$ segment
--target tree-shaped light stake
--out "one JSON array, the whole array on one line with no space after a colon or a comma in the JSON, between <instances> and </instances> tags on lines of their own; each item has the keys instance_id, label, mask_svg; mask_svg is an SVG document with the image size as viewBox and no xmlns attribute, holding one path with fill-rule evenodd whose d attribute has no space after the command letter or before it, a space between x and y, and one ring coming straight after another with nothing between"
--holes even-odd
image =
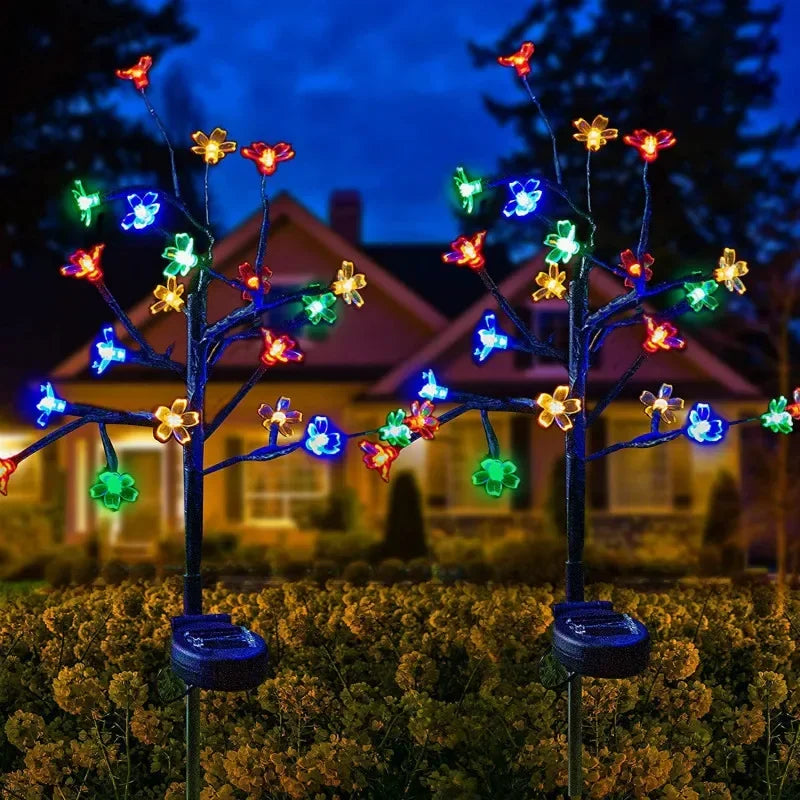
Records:
<instances>
[{"instance_id":1,"label":"tree-shaped light stake","mask_svg":"<svg viewBox=\"0 0 800 800\"><path fill-rule=\"evenodd\" d=\"M775 398L760 417L726 421L705 402L694 403L683 428L661 429L676 422L675 412L685 405L666 383L656 392L644 391L640 398L650 426L639 436L587 454L587 430L624 388L648 356L686 347L685 340L671 320L685 313L717 309L725 289L742 295L748 268L732 248L723 248L717 267L691 273L682 278L653 283L654 259L647 251L651 206L648 166L677 141L670 130L637 130L623 138L624 143L637 149L643 160L644 211L637 242L624 243L618 258L602 262L595 251L596 226L591 211L591 158L619 135L599 113L591 122L576 118L573 138L587 147L585 211L571 197L564 186L554 132L528 81L534 45L526 41L517 52L497 59L501 65L514 68L552 139L555 183L540 175L485 179L469 175L459 166L454 176L455 190L465 213L472 213L481 194L498 187L508 199L502 215L541 220L547 270L533 277L532 302L548 299L565 300L569 310L569 345L563 352L537 336L523 323L486 271L483 245L487 231L457 237L442 260L475 271L519 335L515 338L502 331L493 311L487 310L477 322L472 357L480 365L496 350L517 349L553 359L565 367L568 379L562 385L521 398L496 398L464 392L439 384L432 369L425 370L419 396L427 401L455 401L463 404L441 416L442 422L471 409L480 411L487 441L487 455L477 458L472 484L496 498L520 485L515 464L502 454L488 415L492 411L534 414L540 426L565 435L568 560L566 564L566 602L554 605L553 652L568 674L569 797L582 796L581 676L622 677L637 674L647 666L650 638L643 623L613 609L610 602L585 602L583 561L587 463L625 448L650 448L684 436L699 445L714 445L724 440L730 426L756 421L775 433L789 434L800 418L800 389L795 391L794 402L784 397ZM592 360L615 329L633 325L641 327L642 351L609 392L590 409L586 408L587 378ZM596 310L589 306L589 276L598 267L619 278L627 291ZM379 470L384 478L399 451L394 441L386 445L362 442L367 466ZM681 301L660 313L645 310L644 301L677 288L686 292ZM554 204L563 202L566 219L548 219L536 207L544 192Z\"/></svg>"},{"instance_id":2,"label":"tree-shaped light stake","mask_svg":"<svg viewBox=\"0 0 800 800\"><path fill-rule=\"evenodd\" d=\"M173 360L171 347L162 353L154 350L115 299L106 284L104 260L114 254L101 243L73 252L61 270L62 275L91 283L107 303L133 344L131 349L117 341L113 325L106 325L90 348L89 364L98 377L129 363L166 371L186 384L184 393L150 410L127 411L74 403L58 396L51 383L42 383L36 423L45 428L54 416L75 418L16 454L0 454L0 493L5 495L19 463L83 425L97 424L106 462L89 489L89 495L110 512L121 512L141 496L134 475L121 470L107 425L150 426L157 442L183 449L185 556L183 615L172 621L172 669L186 684L186 798L198 800L200 793L199 689L238 690L256 687L266 677L267 649L262 637L231 622L230 616L202 614L201 559L204 477L245 461L264 462L304 450L295 457L324 458L341 456L349 438L377 432L342 433L324 414L311 415L299 439L280 445L279 438L291 436L304 419L303 411L291 407L291 399L276 392L253 408L253 421L264 426L269 436L264 447L206 466L204 445L246 396L275 364L301 364L305 357L294 332L308 325L331 324L336 320L340 298L346 306L362 307L366 279L349 260L331 268L334 276L329 284L313 283L293 293L272 293L271 272L264 262L270 221L267 178L296 154L290 144L255 142L239 152L254 163L261 177L262 222L254 262L239 265L237 281L213 269L214 237L209 218L209 169L238 149L223 128L191 134L192 149L205 163L204 215L198 219L181 198L172 144L146 93L153 58L143 55L133 67L116 71L119 78L131 80L157 125L171 157L172 193L150 187L136 187L105 194L93 191L90 182L76 181L70 188L79 222L91 229L97 208L120 207L119 226L131 235L150 235L158 241L152 258L164 275L153 291L152 314L185 314L187 326L187 363ZM249 380L213 416L207 416L206 387L212 370L232 343L246 339L260 340L260 357ZM392 460L413 435L431 438L439 423L432 415L432 403L412 403L409 412L391 410L387 426L381 429L393 444L377 446L369 457L386 475ZM224 283L240 296L242 305L212 324L207 318L207 295L213 281ZM184 222L185 230L167 232L157 227L163 207L170 206ZM273 328L269 313L289 303L300 303L303 309L291 320Z\"/></svg>"}]
</instances>

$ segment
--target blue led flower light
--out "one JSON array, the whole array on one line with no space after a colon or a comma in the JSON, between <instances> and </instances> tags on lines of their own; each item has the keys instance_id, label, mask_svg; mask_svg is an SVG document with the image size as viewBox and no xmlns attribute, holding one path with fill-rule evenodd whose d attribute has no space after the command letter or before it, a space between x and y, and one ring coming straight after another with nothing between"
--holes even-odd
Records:
<instances>
[{"instance_id":1,"label":"blue led flower light","mask_svg":"<svg viewBox=\"0 0 800 800\"><path fill-rule=\"evenodd\" d=\"M484 327L479 323L474 332L473 339L474 344L473 357L476 363L482 363L495 349L500 350L507 350L510 338L503 331L497 328L496 323L496 315L491 310L484 313Z\"/></svg>"},{"instance_id":2,"label":"blue led flower light","mask_svg":"<svg viewBox=\"0 0 800 800\"><path fill-rule=\"evenodd\" d=\"M103 373L109 365L113 362L121 363L125 362L127 355L127 350L114 341L112 325L102 328L102 335L96 339L93 346L95 347L99 356L99 360L93 361L91 368L99 375Z\"/></svg>"},{"instance_id":3,"label":"blue led flower light","mask_svg":"<svg viewBox=\"0 0 800 800\"><path fill-rule=\"evenodd\" d=\"M503 207L503 214L507 217L514 215L521 217L533 212L536 208L538 202L542 195L542 191L538 190L539 181L534 179L530 179L523 185L518 181L514 181L510 182L508 187L514 197Z\"/></svg>"},{"instance_id":4,"label":"blue led flower light","mask_svg":"<svg viewBox=\"0 0 800 800\"><path fill-rule=\"evenodd\" d=\"M43 394L36 406L36 409L42 412L36 422L40 427L44 427L48 424L49 418L52 413L63 413L66 407L66 401L57 397L55 394L51 383L41 384L40 389Z\"/></svg>"},{"instance_id":5,"label":"blue led flower light","mask_svg":"<svg viewBox=\"0 0 800 800\"><path fill-rule=\"evenodd\" d=\"M131 194L127 196L127 200L132 209L123 219L120 224L123 229L127 231L132 227L138 231L150 225L155 221L155 217L160 208L160 204L156 202L157 198L157 193L153 192L148 192L142 197L136 194Z\"/></svg>"},{"instance_id":6,"label":"blue led flower light","mask_svg":"<svg viewBox=\"0 0 800 800\"><path fill-rule=\"evenodd\" d=\"M689 412L685 433L688 437L697 443L705 445L718 443L723 440L727 432L728 424L724 419L714 414L709 404L705 403L696 403Z\"/></svg>"},{"instance_id":7,"label":"blue led flower light","mask_svg":"<svg viewBox=\"0 0 800 800\"><path fill-rule=\"evenodd\" d=\"M324 416L315 416L307 426L304 444L305 448L314 455L321 457L337 455L342 452L342 434L330 428L328 418Z\"/></svg>"},{"instance_id":8,"label":"blue led flower light","mask_svg":"<svg viewBox=\"0 0 800 800\"><path fill-rule=\"evenodd\" d=\"M418 393L420 398L432 400L445 400L449 392L449 388L437 384L433 369L422 372L422 376L425 383Z\"/></svg>"}]
</instances>

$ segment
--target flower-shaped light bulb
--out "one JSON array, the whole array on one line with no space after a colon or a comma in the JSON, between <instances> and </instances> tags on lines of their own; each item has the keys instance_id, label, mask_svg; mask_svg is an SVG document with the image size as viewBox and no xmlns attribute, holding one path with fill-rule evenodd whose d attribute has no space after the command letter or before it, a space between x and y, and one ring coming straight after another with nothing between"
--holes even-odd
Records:
<instances>
[{"instance_id":1,"label":"flower-shaped light bulb","mask_svg":"<svg viewBox=\"0 0 800 800\"><path fill-rule=\"evenodd\" d=\"M289 410L291 405L291 399L285 396L281 396L276 403L275 407L265 404L261 404L257 411L258 415L262 418L262 426L268 430L274 425L280 434L287 437L291 435L292 431L292 425L302 422L302 412L295 410Z\"/></svg>"},{"instance_id":2,"label":"flower-shaped light bulb","mask_svg":"<svg viewBox=\"0 0 800 800\"><path fill-rule=\"evenodd\" d=\"M497 63L502 66L511 67L515 69L518 76L522 78L530 73L530 66L529 62L535 50L534 44L529 41L525 41L517 51L508 56L503 56L497 57Z\"/></svg>"},{"instance_id":3,"label":"flower-shaped light bulb","mask_svg":"<svg viewBox=\"0 0 800 800\"><path fill-rule=\"evenodd\" d=\"M96 483L90 487L89 493L92 498L101 501L105 508L115 512L119 510L123 502L135 503L140 493L135 487L135 480L130 474L107 470L98 474Z\"/></svg>"},{"instance_id":4,"label":"flower-shaped light bulb","mask_svg":"<svg viewBox=\"0 0 800 800\"><path fill-rule=\"evenodd\" d=\"M557 264L553 262L548 262L548 272L539 272L536 276L535 281L541 288L535 291L531 295L531 299L535 302L545 299L564 299L567 289L565 284L566 276L566 271L560 271Z\"/></svg>"},{"instance_id":5,"label":"flower-shaped light bulb","mask_svg":"<svg viewBox=\"0 0 800 800\"><path fill-rule=\"evenodd\" d=\"M71 191L79 211L81 221L89 228L92 218L92 209L101 205L99 192L90 193L86 193L81 180L74 180L75 187Z\"/></svg>"},{"instance_id":6,"label":"flower-shaped light bulb","mask_svg":"<svg viewBox=\"0 0 800 800\"><path fill-rule=\"evenodd\" d=\"M659 151L673 146L677 142L671 131L663 129L654 134L644 129L637 129L633 133L623 137L623 141L627 144L636 148L645 162L650 163L656 159Z\"/></svg>"},{"instance_id":7,"label":"flower-shaped light bulb","mask_svg":"<svg viewBox=\"0 0 800 800\"><path fill-rule=\"evenodd\" d=\"M101 255L105 244L96 244L87 251L80 249L69 256L70 264L60 267L60 275L81 279L85 279L96 284L102 282L104 275L101 264Z\"/></svg>"},{"instance_id":8,"label":"flower-shaped light bulb","mask_svg":"<svg viewBox=\"0 0 800 800\"><path fill-rule=\"evenodd\" d=\"M800 420L800 387L794 388L793 397L794 402L786 407L786 411L796 420Z\"/></svg>"},{"instance_id":9,"label":"flower-shaped light bulb","mask_svg":"<svg viewBox=\"0 0 800 800\"><path fill-rule=\"evenodd\" d=\"M569 398L569 386L565 385L556 386L553 395L541 392L534 402L542 408L537 421L541 427L546 428L550 427L554 421L562 431L569 431L573 426L569 416L579 413L583 405L579 398Z\"/></svg>"},{"instance_id":10,"label":"flower-shaped light bulb","mask_svg":"<svg viewBox=\"0 0 800 800\"><path fill-rule=\"evenodd\" d=\"M387 442L392 446L400 448L408 446L411 442L411 430L405 423L405 413L403 409L398 409L388 413L386 417L386 424L378 429L378 434L380 439Z\"/></svg>"},{"instance_id":11,"label":"flower-shaped light bulb","mask_svg":"<svg viewBox=\"0 0 800 800\"><path fill-rule=\"evenodd\" d=\"M150 312L154 315L160 312L167 312L171 310L181 312L185 306L185 302L182 298L186 287L182 284L178 284L177 279L174 275L170 275L167 279L166 286L160 284L154 289L153 293L158 302L155 303L150 306Z\"/></svg>"},{"instance_id":12,"label":"flower-shaped light bulb","mask_svg":"<svg viewBox=\"0 0 800 800\"><path fill-rule=\"evenodd\" d=\"M342 452L342 434L335 430L326 416L316 415L307 426L304 447L313 454L319 457L338 455Z\"/></svg>"},{"instance_id":13,"label":"flower-shaped light bulb","mask_svg":"<svg viewBox=\"0 0 800 800\"><path fill-rule=\"evenodd\" d=\"M388 482L390 469L392 464L399 455L400 450L390 444L384 444L367 440L361 440L358 445L364 453L363 460L368 469L377 471L384 482Z\"/></svg>"},{"instance_id":14,"label":"flower-shaped light bulb","mask_svg":"<svg viewBox=\"0 0 800 800\"><path fill-rule=\"evenodd\" d=\"M269 329L261 328L262 344L260 359L264 366L273 366L279 363L298 362L303 361L304 355L299 349L295 349L297 343L286 334L274 334Z\"/></svg>"},{"instance_id":15,"label":"flower-shaped light bulb","mask_svg":"<svg viewBox=\"0 0 800 800\"><path fill-rule=\"evenodd\" d=\"M418 393L420 398L431 400L444 400L448 397L449 390L447 386L438 385L432 368L422 373L422 377L425 382Z\"/></svg>"},{"instance_id":16,"label":"flower-shaped light bulb","mask_svg":"<svg viewBox=\"0 0 800 800\"><path fill-rule=\"evenodd\" d=\"M620 253L620 265L627 275L623 285L627 288L635 288L643 282L649 281L652 277L653 273L651 268L654 263L654 258L648 253L643 254L641 260L637 258L631 249L627 249Z\"/></svg>"},{"instance_id":17,"label":"flower-shaped light bulb","mask_svg":"<svg viewBox=\"0 0 800 800\"><path fill-rule=\"evenodd\" d=\"M115 72L116 76L122 79L131 80L137 90L144 90L149 84L149 78L147 73L152 66L153 60L150 55L144 55L139 58L138 62L129 68L123 69L117 69Z\"/></svg>"},{"instance_id":18,"label":"flower-shaped light bulb","mask_svg":"<svg viewBox=\"0 0 800 800\"><path fill-rule=\"evenodd\" d=\"M112 362L120 363L124 363L127 355L127 350L114 341L112 326L107 326L102 329L101 336L96 339L93 344L97 351L99 359L92 362L91 368L99 375L103 373Z\"/></svg>"},{"instance_id":19,"label":"flower-shaped light bulb","mask_svg":"<svg viewBox=\"0 0 800 800\"><path fill-rule=\"evenodd\" d=\"M697 403L690 409L686 426L683 433L698 444L709 445L717 444L723 440L729 427L727 421L714 413L709 404L705 403Z\"/></svg>"},{"instance_id":20,"label":"flower-shaped light bulb","mask_svg":"<svg viewBox=\"0 0 800 800\"><path fill-rule=\"evenodd\" d=\"M655 353L661 350L667 351L673 349L681 349L685 348L686 344L685 340L679 335L676 327L667 321L657 322L652 316L644 315L644 319L646 326L646 338L642 345L644 350L649 353Z\"/></svg>"},{"instance_id":21,"label":"flower-shaped light bulb","mask_svg":"<svg viewBox=\"0 0 800 800\"><path fill-rule=\"evenodd\" d=\"M644 410L647 415L652 418L655 413L658 413L663 421L668 424L674 423L676 418L674 412L684 408L684 400L680 398L675 398L671 397L673 388L672 385L664 383L660 388L657 397L651 391L644 391L640 396L640 400L645 407Z\"/></svg>"},{"instance_id":22,"label":"flower-shaped light bulb","mask_svg":"<svg viewBox=\"0 0 800 800\"><path fill-rule=\"evenodd\" d=\"M404 421L405 425L414 433L419 434L420 437L427 440L433 439L436 432L439 426L439 420L433 414L435 408L433 403L429 400L426 400L421 403L415 399L410 405L410 410Z\"/></svg>"},{"instance_id":23,"label":"flower-shaped light bulb","mask_svg":"<svg viewBox=\"0 0 800 800\"><path fill-rule=\"evenodd\" d=\"M617 138L618 134L618 129L607 128L609 119L602 115L596 115L590 125L583 117L573 121L573 124L578 131L578 133L573 134L573 138L577 141L584 143L589 151L596 152L609 141Z\"/></svg>"},{"instance_id":24,"label":"flower-shaped light bulb","mask_svg":"<svg viewBox=\"0 0 800 800\"><path fill-rule=\"evenodd\" d=\"M686 298L693 311L698 312L702 311L704 308L712 311L717 309L719 305L719 300L712 295L718 290L718 283L712 279L700 282L687 282L683 285L686 292Z\"/></svg>"},{"instance_id":25,"label":"flower-shaped light bulb","mask_svg":"<svg viewBox=\"0 0 800 800\"><path fill-rule=\"evenodd\" d=\"M727 289L740 295L745 293L746 288L741 278L749 273L748 266L746 261L741 260L737 261L735 250L730 248L724 248L723 253L718 262L718 268L713 271L713 278L719 283L724 283Z\"/></svg>"},{"instance_id":26,"label":"flower-shaped light bulb","mask_svg":"<svg viewBox=\"0 0 800 800\"><path fill-rule=\"evenodd\" d=\"M198 130L191 134L191 138L196 144L190 149L195 153L202 156L206 164L213 165L217 164L226 154L234 152L237 146L236 142L232 141L226 141L227 131L217 127L208 136L203 132Z\"/></svg>"},{"instance_id":27,"label":"flower-shaped light bulb","mask_svg":"<svg viewBox=\"0 0 800 800\"><path fill-rule=\"evenodd\" d=\"M171 407L159 406L154 412L154 417L160 424L154 427L154 436L160 443L166 443L172 437L182 445L190 443L191 437L187 429L200 425L200 414L195 411L186 411L189 402L186 398L178 398L173 401Z\"/></svg>"},{"instance_id":28,"label":"flower-shaped light bulb","mask_svg":"<svg viewBox=\"0 0 800 800\"><path fill-rule=\"evenodd\" d=\"M331 287L335 295L341 295L343 299L347 304L351 304L358 308L363 307L364 301L359 291L367 285L365 275L361 273L356 274L353 262L344 260L338 272L336 280L332 283Z\"/></svg>"},{"instance_id":29,"label":"flower-shaped light bulb","mask_svg":"<svg viewBox=\"0 0 800 800\"><path fill-rule=\"evenodd\" d=\"M324 294L315 296L310 296L302 295L301 300L304 305L304 310L310 322L315 325L323 321L331 324L335 322L337 317L335 310L333 308L336 302L336 295L330 292Z\"/></svg>"},{"instance_id":30,"label":"flower-shaped light bulb","mask_svg":"<svg viewBox=\"0 0 800 800\"><path fill-rule=\"evenodd\" d=\"M545 245L552 248L549 253L545 256L545 260L550 263L557 263L560 261L565 264L580 250L580 243L575 240L576 230L576 226L568 220L559 220L556 225L557 229L555 233L549 233L544 241Z\"/></svg>"},{"instance_id":31,"label":"flower-shaped light bulb","mask_svg":"<svg viewBox=\"0 0 800 800\"><path fill-rule=\"evenodd\" d=\"M450 244L451 250L446 253L442 254L442 261L472 268L477 270L483 267L485 263L485 258L482 251L486 230L477 232L471 237L462 235Z\"/></svg>"},{"instance_id":32,"label":"flower-shaped light bulb","mask_svg":"<svg viewBox=\"0 0 800 800\"><path fill-rule=\"evenodd\" d=\"M462 207L467 214L472 213L474 209L474 200L475 196L483 192L484 188L482 180L478 179L470 180L467 176L463 167L459 166L453 178L457 189Z\"/></svg>"},{"instance_id":33,"label":"flower-shaped light bulb","mask_svg":"<svg viewBox=\"0 0 800 800\"><path fill-rule=\"evenodd\" d=\"M243 157L254 162L260 174L267 176L274 174L279 163L294 158L295 152L290 144L283 142L279 142L273 146L268 145L263 142L253 142L250 146L241 148L240 153Z\"/></svg>"},{"instance_id":34,"label":"flower-shaped light bulb","mask_svg":"<svg viewBox=\"0 0 800 800\"><path fill-rule=\"evenodd\" d=\"M521 217L533 212L536 208L538 202L542 195L542 191L538 190L539 181L534 179L528 179L524 185L517 181L510 182L508 187L513 197L503 208L503 214L507 217L514 215Z\"/></svg>"},{"instance_id":35,"label":"flower-shaped light bulb","mask_svg":"<svg viewBox=\"0 0 800 800\"><path fill-rule=\"evenodd\" d=\"M0 458L0 494L6 496L8 492L8 483L12 474L16 471L17 467L16 461L12 459Z\"/></svg>"},{"instance_id":36,"label":"flower-shaped light bulb","mask_svg":"<svg viewBox=\"0 0 800 800\"><path fill-rule=\"evenodd\" d=\"M497 498L501 496L504 489L515 489L519 486L520 478L516 473L518 467L511 461L488 457L480 462L480 468L472 476L472 483L476 486L483 486L488 495Z\"/></svg>"},{"instance_id":37,"label":"flower-shaped light bulb","mask_svg":"<svg viewBox=\"0 0 800 800\"><path fill-rule=\"evenodd\" d=\"M786 397L781 395L780 397L770 400L767 412L761 415L760 419L763 427L767 428L774 433L779 433L788 434L792 432L794 420L792 414L787 410L788 406L788 401Z\"/></svg>"},{"instance_id":38,"label":"flower-shaped light bulb","mask_svg":"<svg viewBox=\"0 0 800 800\"><path fill-rule=\"evenodd\" d=\"M148 192L141 196L134 194L127 195L127 200L132 210L124 217L120 224L123 230L128 230L132 227L137 230L143 229L153 224L155 220L156 215L160 209L160 203L156 202L158 196L156 192Z\"/></svg>"},{"instance_id":39,"label":"flower-shaped light bulb","mask_svg":"<svg viewBox=\"0 0 800 800\"><path fill-rule=\"evenodd\" d=\"M242 292L242 300L250 302L253 298L251 292L257 292L260 284L262 290L265 294L269 292L271 288L269 280L273 274L271 270L265 264L262 268L260 279L251 265L247 262L243 262L238 267L240 282L248 289Z\"/></svg>"},{"instance_id":40,"label":"flower-shaped light bulb","mask_svg":"<svg viewBox=\"0 0 800 800\"><path fill-rule=\"evenodd\" d=\"M36 421L40 427L44 427L48 424L51 413L64 413L66 406L66 401L56 396L51 383L41 384L40 389L42 396L36 405L36 409L41 412Z\"/></svg>"},{"instance_id":41,"label":"flower-shaped light bulb","mask_svg":"<svg viewBox=\"0 0 800 800\"><path fill-rule=\"evenodd\" d=\"M485 311L484 316L484 327L479 323L474 332L473 339L474 344L473 357L476 363L481 363L495 350L507 350L509 343L509 338L496 324L496 315L491 311Z\"/></svg>"},{"instance_id":42,"label":"flower-shaped light bulb","mask_svg":"<svg viewBox=\"0 0 800 800\"><path fill-rule=\"evenodd\" d=\"M190 270L197 266L199 260L194 251L194 238L186 233L175 234L175 244L166 247L161 256L169 262L162 272L165 277L181 275L186 276Z\"/></svg>"}]
</instances>

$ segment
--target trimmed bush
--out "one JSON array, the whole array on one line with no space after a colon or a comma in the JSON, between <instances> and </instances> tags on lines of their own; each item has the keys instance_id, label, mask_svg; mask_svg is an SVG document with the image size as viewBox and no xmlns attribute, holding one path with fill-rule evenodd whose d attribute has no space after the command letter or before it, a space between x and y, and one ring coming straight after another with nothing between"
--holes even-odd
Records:
<instances>
[{"instance_id":1,"label":"trimmed bush","mask_svg":"<svg viewBox=\"0 0 800 800\"><path fill-rule=\"evenodd\" d=\"M333 560L327 559L319 559L312 563L310 574L312 579L319 584L324 585L329 580L337 577L338 573L338 569L337 565Z\"/></svg>"},{"instance_id":2,"label":"trimmed bush","mask_svg":"<svg viewBox=\"0 0 800 800\"><path fill-rule=\"evenodd\" d=\"M57 555L50 558L44 568L44 580L51 586L56 588L68 587L72 579L72 569L73 559L62 555Z\"/></svg>"},{"instance_id":3,"label":"trimmed bush","mask_svg":"<svg viewBox=\"0 0 800 800\"><path fill-rule=\"evenodd\" d=\"M343 580L356 586L365 586L368 582L372 573L372 569L366 561L360 560L352 562L345 567L342 573Z\"/></svg>"},{"instance_id":4,"label":"trimmed bush","mask_svg":"<svg viewBox=\"0 0 800 800\"><path fill-rule=\"evenodd\" d=\"M408 579L414 582L422 582L430 580L432 572L430 562L425 558L414 558L409 561L407 565L407 575Z\"/></svg>"},{"instance_id":5,"label":"trimmed bush","mask_svg":"<svg viewBox=\"0 0 800 800\"><path fill-rule=\"evenodd\" d=\"M129 569L129 576L131 580L139 580L147 582L151 582L155 579L156 573L155 566L148 562L133 563Z\"/></svg>"},{"instance_id":6,"label":"trimmed bush","mask_svg":"<svg viewBox=\"0 0 800 800\"><path fill-rule=\"evenodd\" d=\"M377 580L389 585L402 581L406 578L405 564L399 558L388 558L381 561L377 566L375 572L375 576Z\"/></svg>"},{"instance_id":7,"label":"trimmed bush","mask_svg":"<svg viewBox=\"0 0 800 800\"><path fill-rule=\"evenodd\" d=\"M414 473L408 470L397 472L390 484L390 496L387 514L383 554L387 558L397 558L405 560L426 556L427 548L421 496Z\"/></svg>"},{"instance_id":8,"label":"trimmed bush","mask_svg":"<svg viewBox=\"0 0 800 800\"><path fill-rule=\"evenodd\" d=\"M740 537L741 503L738 486L733 476L728 471L720 470L712 487L703 532L703 547L716 550L718 554L716 561L717 570L723 574L734 574L744 569L746 556ZM708 553L706 557L707 564L715 562Z\"/></svg>"},{"instance_id":9,"label":"trimmed bush","mask_svg":"<svg viewBox=\"0 0 800 800\"><path fill-rule=\"evenodd\" d=\"M119 560L113 559L104 564L101 571L101 575L105 583L112 586L117 585L121 583L129 577L129 568L127 564Z\"/></svg>"},{"instance_id":10,"label":"trimmed bush","mask_svg":"<svg viewBox=\"0 0 800 800\"><path fill-rule=\"evenodd\" d=\"M99 576L99 566L96 560L83 556L75 559L71 565L71 581L78 585L87 585L93 582Z\"/></svg>"}]
</instances>

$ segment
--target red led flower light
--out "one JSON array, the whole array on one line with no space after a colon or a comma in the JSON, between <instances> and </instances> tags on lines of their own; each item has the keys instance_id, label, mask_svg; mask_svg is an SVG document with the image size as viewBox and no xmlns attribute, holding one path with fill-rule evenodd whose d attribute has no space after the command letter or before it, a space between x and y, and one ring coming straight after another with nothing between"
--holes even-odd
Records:
<instances>
[{"instance_id":1,"label":"red led flower light","mask_svg":"<svg viewBox=\"0 0 800 800\"><path fill-rule=\"evenodd\" d=\"M16 471L17 463L12 459L0 458L0 494L7 495L8 482L12 474Z\"/></svg>"},{"instance_id":2,"label":"red led flower light","mask_svg":"<svg viewBox=\"0 0 800 800\"><path fill-rule=\"evenodd\" d=\"M275 335L269 329L261 328L261 334L263 338L262 351L260 357L261 362L265 366L272 366L279 363L287 363L290 361L298 362L303 360L304 355L299 349L293 349L296 345L295 341L285 334Z\"/></svg>"},{"instance_id":3,"label":"red led flower light","mask_svg":"<svg viewBox=\"0 0 800 800\"><path fill-rule=\"evenodd\" d=\"M659 150L665 149L671 147L676 143L676 139L671 131L663 129L654 134L644 129L637 129L633 133L622 137L625 143L638 149L641 156L648 163L653 161L657 158Z\"/></svg>"},{"instance_id":4,"label":"red led flower light","mask_svg":"<svg viewBox=\"0 0 800 800\"><path fill-rule=\"evenodd\" d=\"M501 56L497 58L497 63L503 66L510 67L514 67L519 77L523 77L530 73L530 66L529 62L534 52L534 44L529 41L525 41L521 46L519 50L508 56Z\"/></svg>"},{"instance_id":5,"label":"red led flower light","mask_svg":"<svg viewBox=\"0 0 800 800\"><path fill-rule=\"evenodd\" d=\"M800 387L794 388L793 396L794 402L786 407L786 411L795 419L800 420Z\"/></svg>"},{"instance_id":6,"label":"red led flower light","mask_svg":"<svg viewBox=\"0 0 800 800\"><path fill-rule=\"evenodd\" d=\"M655 353L659 350L683 349L686 344L684 339L678 335L677 327L668 322L658 322L648 315L644 315L644 320L647 327L647 335L643 345L644 350L650 353Z\"/></svg>"},{"instance_id":7,"label":"red led flower light","mask_svg":"<svg viewBox=\"0 0 800 800\"><path fill-rule=\"evenodd\" d=\"M422 403L416 400L411 403L409 414L404 418L404 424L413 432L419 434L422 439L432 440L440 424L438 419L433 416L434 405L430 400L426 400Z\"/></svg>"},{"instance_id":8,"label":"red led flower light","mask_svg":"<svg viewBox=\"0 0 800 800\"><path fill-rule=\"evenodd\" d=\"M104 275L100 263L101 254L105 246L104 244L96 244L88 252L81 249L74 252L69 258L70 264L61 267L60 272L63 276L74 277L80 279L85 278L93 283L97 283L103 280Z\"/></svg>"},{"instance_id":9,"label":"red led flower light","mask_svg":"<svg viewBox=\"0 0 800 800\"><path fill-rule=\"evenodd\" d=\"M652 277L652 271L650 267L654 262L654 258L648 253L644 253L640 262L630 248L620 253L620 260L622 268L625 270L629 277L625 279L624 286L628 288L635 288L635 280L641 280L643 276L645 282L649 281Z\"/></svg>"},{"instance_id":10,"label":"red led flower light","mask_svg":"<svg viewBox=\"0 0 800 800\"><path fill-rule=\"evenodd\" d=\"M245 285L248 289L254 292L258 291L259 287L259 277L252 266L248 262L244 262L238 266L238 268L241 283ZM269 281L273 273L267 266L263 266L260 280L264 293L268 293L271 289L271 285ZM252 300L252 296L249 291L242 291L242 300L247 301Z\"/></svg>"},{"instance_id":11,"label":"red led flower light","mask_svg":"<svg viewBox=\"0 0 800 800\"><path fill-rule=\"evenodd\" d=\"M295 156L295 152L290 144L281 141L272 147L262 142L254 142L248 147L243 147L239 150L242 156L255 162L259 172L263 175L272 175L276 170L279 162L289 160Z\"/></svg>"},{"instance_id":12,"label":"red led flower light","mask_svg":"<svg viewBox=\"0 0 800 800\"><path fill-rule=\"evenodd\" d=\"M452 251L442 254L443 262L469 266L471 269L480 269L485 264L485 260L482 250L484 240L486 235L486 230L475 233L471 238L461 235L451 244Z\"/></svg>"},{"instance_id":13,"label":"red led flower light","mask_svg":"<svg viewBox=\"0 0 800 800\"><path fill-rule=\"evenodd\" d=\"M147 74L152 65L153 61L152 57L148 55L143 55L136 64L129 68L125 69L117 69L115 72L116 76L122 79L132 80L134 85L137 90L142 90L149 85L149 79Z\"/></svg>"},{"instance_id":14,"label":"red led flower light","mask_svg":"<svg viewBox=\"0 0 800 800\"><path fill-rule=\"evenodd\" d=\"M363 460L368 469L376 470L384 481L388 483L390 469L393 462L399 455L399 449L391 445L374 442L367 440L363 440L358 443L365 454Z\"/></svg>"}]
</instances>

